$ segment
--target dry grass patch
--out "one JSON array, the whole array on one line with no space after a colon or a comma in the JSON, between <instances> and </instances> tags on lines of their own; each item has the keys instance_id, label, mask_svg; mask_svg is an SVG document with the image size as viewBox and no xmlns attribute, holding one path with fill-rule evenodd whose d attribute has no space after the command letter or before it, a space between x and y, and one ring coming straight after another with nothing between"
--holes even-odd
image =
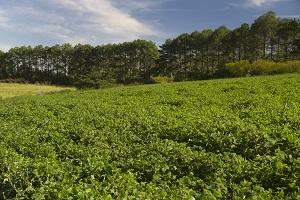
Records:
<instances>
[{"instance_id":1,"label":"dry grass patch","mask_svg":"<svg viewBox=\"0 0 300 200\"><path fill-rule=\"evenodd\" d=\"M9 98L19 96L24 96L39 95L43 95L52 92L57 92L65 90L75 90L75 88L66 87L56 86L43 85L33 84L18 84L4 83L0 83L0 98Z\"/></svg>"}]
</instances>

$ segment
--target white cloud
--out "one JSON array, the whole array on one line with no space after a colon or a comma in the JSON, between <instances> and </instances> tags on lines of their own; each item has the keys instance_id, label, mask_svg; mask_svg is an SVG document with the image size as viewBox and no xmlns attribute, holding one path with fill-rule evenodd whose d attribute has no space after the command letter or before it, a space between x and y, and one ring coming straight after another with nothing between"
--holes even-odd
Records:
<instances>
[{"instance_id":1,"label":"white cloud","mask_svg":"<svg viewBox=\"0 0 300 200\"><path fill-rule=\"evenodd\" d=\"M164 4L164 3L173 1L175 0L115 0L115 5L117 5L126 10L130 12L131 11L135 10L142 11L149 11L166 10L170 10L169 8L167 9L161 9L156 7L158 7L162 4ZM172 10L174 10L173 8Z\"/></svg>"},{"instance_id":2,"label":"white cloud","mask_svg":"<svg viewBox=\"0 0 300 200\"><path fill-rule=\"evenodd\" d=\"M3 10L0 10L0 27L6 27L10 24L8 24L9 20L10 19L5 16L7 16L7 12Z\"/></svg>"},{"instance_id":3,"label":"white cloud","mask_svg":"<svg viewBox=\"0 0 300 200\"><path fill-rule=\"evenodd\" d=\"M0 43L0 50L6 52L10 50L11 48L16 47L14 45L6 43Z\"/></svg>"},{"instance_id":4,"label":"white cloud","mask_svg":"<svg viewBox=\"0 0 300 200\"><path fill-rule=\"evenodd\" d=\"M289 0L241 0L238 2L230 2L226 4L228 5L218 10L221 11L226 11L230 9L231 8L243 8L247 9L252 8L257 8L261 7L270 6L274 4L275 3L287 1L291 1Z\"/></svg>"},{"instance_id":5,"label":"white cloud","mask_svg":"<svg viewBox=\"0 0 300 200\"><path fill-rule=\"evenodd\" d=\"M295 19L300 18L300 15L281 15L278 17L285 18L297 18Z\"/></svg>"},{"instance_id":6,"label":"white cloud","mask_svg":"<svg viewBox=\"0 0 300 200\"><path fill-rule=\"evenodd\" d=\"M24 0L20 3L11 3L0 9L0 32L13 32L24 38L47 38L58 43L65 42L69 42L74 44L79 43L91 43L95 44L126 41L149 36L158 36L161 34L159 30L148 22L140 20L133 16L132 12L136 9L140 8L145 9L151 8L158 5L158 0L153 1L147 0L144 1L130 0L55 0L42 1L33 0ZM129 2L125 6L124 2ZM4 10L10 10L6 13Z\"/></svg>"},{"instance_id":7,"label":"white cloud","mask_svg":"<svg viewBox=\"0 0 300 200\"><path fill-rule=\"evenodd\" d=\"M280 1L284 1L282 0L248 0L246 4L247 6L254 7L260 7L265 5L269 5L273 3L279 2Z\"/></svg>"}]
</instances>

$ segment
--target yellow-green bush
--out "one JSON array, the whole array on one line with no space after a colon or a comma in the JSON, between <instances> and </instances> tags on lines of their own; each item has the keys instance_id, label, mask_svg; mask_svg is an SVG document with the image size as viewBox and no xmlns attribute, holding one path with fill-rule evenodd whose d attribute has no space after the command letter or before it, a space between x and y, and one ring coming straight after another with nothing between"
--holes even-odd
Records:
<instances>
[{"instance_id":1,"label":"yellow-green bush","mask_svg":"<svg viewBox=\"0 0 300 200\"><path fill-rule=\"evenodd\" d=\"M300 72L300 62L299 60L283 62L277 62L266 60L264 60L260 59L262 60L257 60L251 63L247 60L243 60L238 62L228 63L226 64L226 68L231 75L236 76L257 75L263 75L274 74L287 73Z\"/></svg>"},{"instance_id":2,"label":"yellow-green bush","mask_svg":"<svg viewBox=\"0 0 300 200\"><path fill-rule=\"evenodd\" d=\"M300 60L297 60L293 61L289 61L285 64L288 65L287 68L289 73L290 72L300 72Z\"/></svg>"},{"instance_id":3,"label":"yellow-green bush","mask_svg":"<svg viewBox=\"0 0 300 200\"><path fill-rule=\"evenodd\" d=\"M152 77L153 82L158 83L169 83L174 82L174 78L169 77L165 76L155 76L157 77Z\"/></svg>"},{"instance_id":4,"label":"yellow-green bush","mask_svg":"<svg viewBox=\"0 0 300 200\"><path fill-rule=\"evenodd\" d=\"M234 62L226 64L226 68L229 72L231 74L235 76L245 76L250 73L251 67L251 65L249 61L245 60L242 60L238 62Z\"/></svg>"},{"instance_id":5,"label":"yellow-green bush","mask_svg":"<svg viewBox=\"0 0 300 200\"><path fill-rule=\"evenodd\" d=\"M252 63L251 64L251 71L250 69L251 75L260 75L269 74L273 74L278 67L277 66L278 64L272 61L266 60L257 60Z\"/></svg>"}]
</instances>

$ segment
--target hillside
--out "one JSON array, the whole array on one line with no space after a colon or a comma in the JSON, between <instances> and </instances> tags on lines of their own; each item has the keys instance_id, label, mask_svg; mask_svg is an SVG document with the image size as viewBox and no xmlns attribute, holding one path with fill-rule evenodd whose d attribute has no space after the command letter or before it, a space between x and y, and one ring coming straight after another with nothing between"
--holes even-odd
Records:
<instances>
[{"instance_id":1,"label":"hillside","mask_svg":"<svg viewBox=\"0 0 300 200\"><path fill-rule=\"evenodd\" d=\"M300 199L299 157L300 143L300 74L290 74L277 76L259 77L138 86L85 91L72 91L42 96L20 97L0 101L0 198L51 199L65 199L71 197L81 199L145 199Z\"/></svg>"}]
</instances>

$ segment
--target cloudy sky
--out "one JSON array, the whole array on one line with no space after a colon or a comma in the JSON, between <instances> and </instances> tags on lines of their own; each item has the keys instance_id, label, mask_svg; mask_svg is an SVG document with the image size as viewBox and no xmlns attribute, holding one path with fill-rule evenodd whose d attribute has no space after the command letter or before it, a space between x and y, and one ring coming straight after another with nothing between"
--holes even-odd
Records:
<instances>
[{"instance_id":1,"label":"cloudy sky","mask_svg":"<svg viewBox=\"0 0 300 200\"><path fill-rule=\"evenodd\" d=\"M279 16L286 17L295 17L300 18L300 0L0 0L0 49L5 50L15 46L26 45L35 45L39 44L48 45L58 44L67 42L73 44L81 43L98 44L102 44L134 40L138 38L150 39L160 44L167 38L172 37L184 32L190 32L207 28L214 28L223 25L233 28L244 22L252 22L256 17L269 10L275 11Z\"/></svg>"}]
</instances>

